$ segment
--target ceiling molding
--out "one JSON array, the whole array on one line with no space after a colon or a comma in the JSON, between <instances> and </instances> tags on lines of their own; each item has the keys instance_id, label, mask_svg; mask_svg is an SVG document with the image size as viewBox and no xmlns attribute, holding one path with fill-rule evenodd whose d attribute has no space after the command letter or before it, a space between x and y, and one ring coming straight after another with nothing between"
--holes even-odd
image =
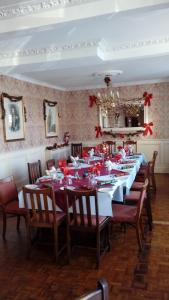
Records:
<instances>
[{"instance_id":1,"label":"ceiling molding","mask_svg":"<svg viewBox=\"0 0 169 300\"><path fill-rule=\"evenodd\" d=\"M44 12L44 11L49 10L60 8L63 8L77 5L84 4L91 2L97 1L99 0L49 0L41 1L43 0L38 0L31 4L19 4L13 5L6 7L1 7L0 10L0 20L19 17L22 16L24 16L32 14Z\"/></svg>"},{"instance_id":2,"label":"ceiling molding","mask_svg":"<svg viewBox=\"0 0 169 300\"><path fill-rule=\"evenodd\" d=\"M47 62L54 60L60 60L68 58L74 58L73 57L72 52L75 51L77 55L77 50L80 50L83 57L87 54L86 50L89 49L96 49L95 53L96 55L97 51L98 40L92 40L90 41L82 41L75 44L67 44L60 46L54 45L49 47L35 48L21 50L4 52L0 52L0 57L1 67L5 66L16 65L20 65L26 63L33 63L40 62L42 58L44 63ZM46 60L45 62L44 56L46 56ZM66 57L63 57L65 53ZM69 51L70 53L70 57L69 56ZM79 52L78 55L79 57ZM25 59L26 61L23 60Z\"/></svg>"}]
</instances>

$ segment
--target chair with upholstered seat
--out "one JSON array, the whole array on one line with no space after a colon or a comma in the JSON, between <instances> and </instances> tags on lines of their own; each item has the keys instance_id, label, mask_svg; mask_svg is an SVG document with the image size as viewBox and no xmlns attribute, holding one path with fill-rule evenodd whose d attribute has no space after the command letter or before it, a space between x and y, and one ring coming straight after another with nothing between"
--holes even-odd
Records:
<instances>
[{"instance_id":1,"label":"chair with upholstered seat","mask_svg":"<svg viewBox=\"0 0 169 300\"><path fill-rule=\"evenodd\" d=\"M97 289L94 290L76 299L77 300L109 300L109 290L107 281L104 279L100 279L97 284Z\"/></svg>"},{"instance_id":2,"label":"chair with upholstered seat","mask_svg":"<svg viewBox=\"0 0 169 300\"><path fill-rule=\"evenodd\" d=\"M96 247L94 247L96 250L97 263L97 267L99 267L101 256L110 248L109 235L109 224L110 218L108 217L99 216L99 211L97 194L97 190L72 190L66 189L65 194L66 201L67 207L67 215L69 227L69 259L71 255L71 249L72 237L73 233L85 233L89 235L92 234L96 237ZM101 232L105 231L105 242L104 249L101 249ZM72 213L70 211L69 206L71 203ZM92 205L91 203L92 200Z\"/></svg>"},{"instance_id":3,"label":"chair with upholstered seat","mask_svg":"<svg viewBox=\"0 0 169 300\"><path fill-rule=\"evenodd\" d=\"M114 141L107 141L105 142L108 147L108 154L110 155L116 151L116 142Z\"/></svg>"},{"instance_id":4,"label":"chair with upholstered seat","mask_svg":"<svg viewBox=\"0 0 169 300\"><path fill-rule=\"evenodd\" d=\"M6 236L7 218L9 215L17 217L17 229L19 232L20 218L21 217L27 218L26 217L26 210L22 208L19 208L19 204L18 193L14 180L13 176L9 176L9 177L2 179L0 179L0 209L2 213L3 219L3 238L5 241Z\"/></svg>"},{"instance_id":5,"label":"chair with upholstered seat","mask_svg":"<svg viewBox=\"0 0 169 300\"><path fill-rule=\"evenodd\" d=\"M116 222L126 224L130 224L134 226L136 230L136 234L139 247L139 250L143 251L143 238L142 219L142 212L143 206L145 199L146 191L148 184L148 179L146 179L145 183L142 188L140 194L139 192L139 197L136 203L136 205L128 205L124 204L124 205L112 203L113 216L111 218L113 222Z\"/></svg>"},{"instance_id":6,"label":"chair with upholstered seat","mask_svg":"<svg viewBox=\"0 0 169 300\"><path fill-rule=\"evenodd\" d=\"M54 248L56 263L60 254L66 246L68 247L67 243L68 239L66 237L66 243L59 249L58 237L59 233L59 228L61 224L66 223L66 214L63 212L57 212L56 209L55 198L55 194L52 188L44 188L32 189L23 187L24 204L27 210L27 239L28 243L27 256L28 258L30 256L31 246L31 230L34 228L52 228L54 235Z\"/></svg>"},{"instance_id":7,"label":"chair with upholstered seat","mask_svg":"<svg viewBox=\"0 0 169 300\"><path fill-rule=\"evenodd\" d=\"M133 145L134 149L134 152L137 153L137 141L127 140L128 141L123 141L123 147L127 146L128 145Z\"/></svg>"},{"instance_id":8,"label":"chair with upholstered seat","mask_svg":"<svg viewBox=\"0 0 169 300\"><path fill-rule=\"evenodd\" d=\"M82 158L82 143L72 143L71 146L71 155L74 157L79 156L79 158Z\"/></svg>"},{"instance_id":9,"label":"chair with upholstered seat","mask_svg":"<svg viewBox=\"0 0 169 300\"><path fill-rule=\"evenodd\" d=\"M42 174L41 163L39 159L37 162L27 163L28 167L29 182L30 184L34 184L37 180L38 178L42 176Z\"/></svg>"}]
</instances>

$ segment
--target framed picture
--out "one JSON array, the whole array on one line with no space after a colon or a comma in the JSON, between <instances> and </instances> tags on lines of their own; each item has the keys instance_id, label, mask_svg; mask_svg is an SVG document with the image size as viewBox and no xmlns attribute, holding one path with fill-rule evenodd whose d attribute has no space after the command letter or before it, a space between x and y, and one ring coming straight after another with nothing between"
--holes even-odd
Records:
<instances>
[{"instance_id":1,"label":"framed picture","mask_svg":"<svg viewBox=\"0 0 169 300\"><path fill-rule=\"evenodd\" d=\"M52 137L57 137L58 135L58 107L57 102L55 102L44 99L43 104L44 113L45 129L46 136L47 138Z\"/></svg>"},{"instance_id":2,"label":"framed picture","mask_svg":"<svg viewBox=\"0 0 169 300\"><path fill-rule=\"evenodd\" d=\"M2 120L3 118L4 133L5 141L11 141L24 140L25 136L24 128L24 124L26 120L26 111L23 104L22 96L20 97L11 96L5 93L2 93L1 96Z\"/></svg>"}]
</instances>

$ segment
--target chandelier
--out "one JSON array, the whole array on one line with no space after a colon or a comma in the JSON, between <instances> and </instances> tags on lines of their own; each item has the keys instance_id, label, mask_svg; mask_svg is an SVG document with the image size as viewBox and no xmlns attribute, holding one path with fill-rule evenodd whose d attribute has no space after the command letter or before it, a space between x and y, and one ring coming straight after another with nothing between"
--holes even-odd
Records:
<instances>
[{"instance_id":1,"label":"chandelier","mask_svg":"<svg viewBox=\"0 0 169 300\"><path fill-rule=\"evenodd\" d=\"M143 97L132 98L130 99L121 98L118 90L113 89L113 87L111 81L110 75L106 75L104 79L104 81L106 84L107 88L106 92L102 93L98 92L96 102L97 105L101 110L103 114L108 115L106 114L113 115L117 118L119 117L121 113L125 113L126 116L131 117L135 117L139 115L141 109L143 109Z\"/></svg>"}]
</instances>

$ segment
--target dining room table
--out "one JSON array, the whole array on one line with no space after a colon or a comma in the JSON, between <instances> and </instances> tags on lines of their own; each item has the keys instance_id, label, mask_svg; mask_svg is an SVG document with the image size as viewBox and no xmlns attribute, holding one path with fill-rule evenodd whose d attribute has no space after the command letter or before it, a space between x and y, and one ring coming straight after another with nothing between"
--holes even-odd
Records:
<instances>
[{"instance_id":1,"label":"dining room table","mask_svg":"<svg viewBox=\"0 0 169 300\"><path fill-rule=\"evenodd\" d=\"M124 194L128 194L141 164L145 164L145 155L141 153L130 156L126 156L125 159L115 162L112 157L109 161L113 162L113 167L111 170L107 168L105 162L102 157L93 156L86 160L78 162L76 165L72 163L65 167L56 171L55 176L44 176L38 179L37 183L34 185L26 185L28 187L37 189L43 187L51 187L55 190L56 210L61 211L65 211L66 209L64 192L65 188L71 189L82 190L95 189L97 190L99 209L99 215L104 216L113 216L112 205L112 200L123 204ZM23 208L24 206L23 194L20 190L19 197L19 207ZM94 199L92 196L90 199L92 215L95 215L95 210ZM48 198L48 203L49 209L52 209L51 200ZM69 203L69 209L71 213L71 203ZM43 200L41 200L42 206L43 208ZM30 203L28 203L28 207L30 207ZM76 211L79 211L78 206ZM83 200L85 204L85 198Z\"/></svg>"}]
</instances>

